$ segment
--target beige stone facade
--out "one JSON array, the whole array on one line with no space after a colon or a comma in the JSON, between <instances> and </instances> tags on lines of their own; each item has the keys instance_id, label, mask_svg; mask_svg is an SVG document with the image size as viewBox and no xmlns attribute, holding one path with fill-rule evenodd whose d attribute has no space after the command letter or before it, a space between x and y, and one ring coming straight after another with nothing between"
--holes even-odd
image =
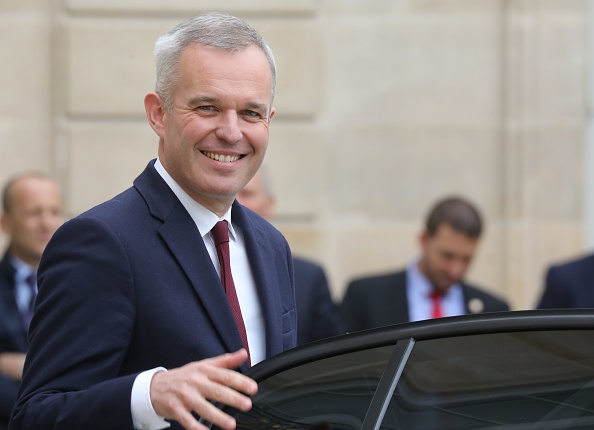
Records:
<instances>
[{"instance_id":1,"label":"beige stone facade","mask_svg":"<svg viewBox=\"0 0 594 430\"><path fill-rule=\"evenodd\" d=\"M468 278L509 300L514 309L532 308L540 291L546 266L586 251L586 164L590 50L590 1L584 0L313 0L289 2L274 0L233 1L177 0L4 0L0 5L0 83L0 181L21 170L38 169L57 175L65 191L68 216L73 216L123 190L156 154L157 139L144 118L143 96L154 87L152 50L155 39L185 17L212 9L239 15L261 31L276 53L279 70L278 93L267 161L280 202L274 223L286 234L295 253L321 261L326 266L335 296L339 300L349 278L403 267L415 256L417 236L426 210L437 198L453 193L467 196L479 205L487 222L487 231Z\"/></svg>"}]
</instances>

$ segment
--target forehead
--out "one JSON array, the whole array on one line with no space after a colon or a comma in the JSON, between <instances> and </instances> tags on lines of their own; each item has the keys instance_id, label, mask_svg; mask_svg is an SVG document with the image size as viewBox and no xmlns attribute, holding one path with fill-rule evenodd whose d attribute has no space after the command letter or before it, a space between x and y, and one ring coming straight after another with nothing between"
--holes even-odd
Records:
<instances>
[{"instance_id":1,"label":"forehead","mask_svg":"<svg viewBox=\"0 0 594 430\"><path fill-rule=\"evenodd\" d=\"M478 238L472 238L463 233L457 231L447 224L441 224L437 229L434 235L431 239L432 241L442 247L450 249L473 249L476 245L478 241Z\"/></svg>"},{"instance_id":2,"label":"forehead","mask_svg":"<svg viewBox=\"0 0 594 430\"><path fill-rule=\"evenodd\" d=\"M272 95L272 75L267 58L263 51L256 45L251 45L240 51L231 51L209 46L197 45L190 45L182 51L178 67L179 77L177 86L186 91L191 87L204 92L206 96L218 97L242 95L256 99L263 98L269 103Z\"/></svg>"},{"instance_id":3,"label":"forehead","mask_svg":"<svg viewBox=\"0 0 594 430\"><path fill-rule=\"evenodd\" d=\"M57 186L54 181L48 178L38 177L26 177L17 180L12 186L8 195L9 199L15 202L20 202L26 200L40 200L57 197L59 193Z\"/></svg>"}]
</instances>

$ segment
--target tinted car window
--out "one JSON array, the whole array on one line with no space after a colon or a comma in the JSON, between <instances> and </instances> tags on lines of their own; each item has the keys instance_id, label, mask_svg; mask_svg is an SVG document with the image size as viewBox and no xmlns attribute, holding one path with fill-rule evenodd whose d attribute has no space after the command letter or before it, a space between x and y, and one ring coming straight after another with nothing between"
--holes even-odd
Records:
<instances>
[{"instance_id":1,"label":"tinted car window","mask_svg":"<svg viewBox=\"0 0 594 430\"><path fill-rule=\"evenodd\" d=\"M362 423L372 398L394 346L387 346L361 351L353 352L320 360L295 367L270 377L259 383L259 393L252 397L253 407L249 413L234 412L238 429L276 429L305 428L345 430L359 429Z\"/></svg>"},{"instance_id":2,"label":"tinted car window","mask_svg":"<svg viewBox=\"0 0 594 430\"><path fill-rule=\"evenodd\" d=\"M524 429L594 429L594 330L567 331L484 334L421 341L417 342L407 363L382 422L383 429Z\"/></svg>"}]
</instances>

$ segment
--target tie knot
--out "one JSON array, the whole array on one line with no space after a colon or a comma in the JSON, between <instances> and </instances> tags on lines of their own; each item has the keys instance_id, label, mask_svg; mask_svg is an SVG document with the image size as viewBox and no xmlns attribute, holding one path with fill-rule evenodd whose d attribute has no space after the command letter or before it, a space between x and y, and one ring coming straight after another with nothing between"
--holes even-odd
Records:
<instances>
[{"instance_id":1,"label":"tie knot","mask_svg":"<svg viewBox=\"0 0 594 430\"><path fill-rule=\"evenodd\" d=\"M228 225L227 221L223 220L216 223L212 230L211 230L215 244L218 247L221 243L229 242Z\"/></svg>"},{"instance_id":2,"label":"tie knot","mask_svg":"<svg viewBox=\"0 0 594 430\"><path fill-rule=\"evenodd\" d=\"M432 291L431 292L429 296L434 301L440 301L443 296L443 294L441 292L434 290Z\"/></svg>"}]
</instances>

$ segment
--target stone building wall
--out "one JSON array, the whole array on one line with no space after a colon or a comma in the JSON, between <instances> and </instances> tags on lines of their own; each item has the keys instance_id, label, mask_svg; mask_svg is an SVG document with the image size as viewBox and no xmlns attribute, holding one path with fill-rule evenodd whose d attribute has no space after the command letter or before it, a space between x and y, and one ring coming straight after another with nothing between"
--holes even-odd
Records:
<instances>
[{"instance_id":1,"label":"stone building wall","mask_svg":"<svg viewBox=\"0 0 594 430\"><path fill-rule=\"evenodd\" d=\"M301 0L297 2L206 0L4 0L0 6L0 86L0 182L20 170L39 169L57 175L65 191L68 216L73 216L125 189L156 153L157 139L145 120L142 98L154 85L152 50L155 39L181 20L203 11L216 10L240 16L260 30L275 52L279 69L278 93L267 160L280 204L274 222L286 235L295 253L318 260L326 266L335 296L339 300L350 277L402 268L417 254L417 238L425 212L436 199L451 193L467 196L479 205L488 227L468 279L508 299L515 310L534 306L547 264L585 253L585 160L589 49L589 0Z\"/></svg>"}]
</instances>

